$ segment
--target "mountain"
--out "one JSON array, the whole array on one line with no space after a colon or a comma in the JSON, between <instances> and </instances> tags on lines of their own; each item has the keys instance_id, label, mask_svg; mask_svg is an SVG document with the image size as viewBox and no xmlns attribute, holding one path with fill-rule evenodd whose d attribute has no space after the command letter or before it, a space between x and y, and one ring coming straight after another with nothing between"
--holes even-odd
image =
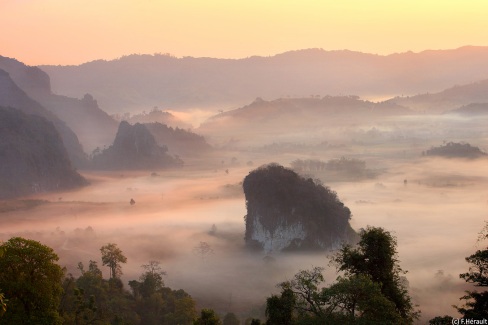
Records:
<instances>
[{"instance_id":1,"label":"mountain","mask_svg":"<svg viewBox=\"0 0 488 325\"><path fill-rule=\"evenodd\" d=\"M244 179L243 186L247 207L245 239L248 247L270 253L290 250L337 249L344 243L350 243L356 239L357 235L351 227L349 223L351 212L337 197L336 193L310 179L303 178L291 170L276 164L270 164L259 168L251 172Z\"/></svg>"},{"instance_id":2,"label":"mountain","mask_svg":"<svg viewBox=\"0 0 488 325\"><path fill-rule=\"evenodd\" d=\"M14 108L0 107L0 180L0 199L16 197L42 192L68 189L81 186L87 183L73 168L62 140L53 123L38 115L31 115Z\"/></svg>"},{"instance_id":3,"label":"mountain","mask_svg":"<svg viewBox=\"0 0 488 325\"><path fill-rule=\"evenodd\" d=\"M203 134L228 133L235 134L276 133L285 133L308 130L312 128L322 128L326 126L349 125L366 121L371 121L389 116L413 114L413 112L394 103L375 103L362 100L355 96L326 96L322 98L315 97L311 98L284 98L268 101L258 98L248 105L213 116L200 125L197 130Z\"/></svg>"},{"instance_id":4,"label":"mountain","mask_svg":"<svg viewBox=\"0 0 488 325\"><path fill-rule=\"evenodd\" d=\"M158 145L167 147L169 152L175 155L182 157L199 155L210 151L212 148L206 141L204 137L194 133L177 127L173 128L161 123L146 123L145 126L154 137Z\"/></svg>"},{"instance_id":5,"label":"mountain","mask_svg":"<svg viewBox=\"0 0 488 325\"><path fill-rule=\"evenodd\" d=\"M440 113L449 111L465 105L479 103L488 103L488 79L464 85L460 85L449 88L437 93L428 94L429 93L408 97L395 97L385 102L404 106L416 111L420 111L426 113Z\"/></svg>"},{"instance_id":6,"label":"mountain","mask_svg":"<svg viewBox=\"0 0 488 325\"><path fill-rule=\"evenodd\" d=\"M113 170L128 169L156 169L180 166L184 163L180 159L170 156L167 152L167 147L158 146L156 141L152 135L144 125L137 123L131 126L128 122L122 121L119 126L113 145L106 149L96 152L92 160L94 168L99 169Z\"/></svg>"},{"instance_id":7,"label":"mountain","mask_svg":"<svg viewBox=\"0 0 488 325\"><path fill-rule=\"evenodd\" d=\"M488 116L488 102L484 103L477 103L469 104L453 110L446 112L446 114L456 114L466 116Z\"/></svg>"},{"instance_id":8,"label":"mountain","mask_svg":"<svg viewBox=\"0 0 488 325\"><path fill-rule=\"evenodd\" d=\"M16 60L0 56L0 68L8 72L15 83L31 97L67 124L77 135L84 148L90 151L96 148L110 143L116 134L118 123L105 112L99 108L96 100L89 94L84 94L81 99L74 98L53 94L51 90L50 78L47 73L36 67L30 67Z\"/></svg>"},{"instance_id":9,"label":"mountain","mask_svg":"<svg viewBox=\"0 0 488 325\"><path fill-rule=\"evenodd\" d=\"M155 106L177 108L212 108L239 107L258 97L270 99L290 96L297 97L307 97L311 95L357 95L370 98L384 98L402 94L411 95L428 92L437 92L457 84L464 84L488 78L488 47L464 47L452 50L426 51L418 53L407 52L385 56L348 51L327 51L320 49L293 51L269 57L251 57L243 59L223 59L186 57L178 58L167 55L131 55L110 61L99 60L76 66L41 66L50 75L53 89L57 93L79 98L86 93L92 94L103 108L111 113L132 112L146 110Z\"/></svg>"},{"instance_id":10,"label":"mountain","mask_svg":"<svg viewBox=\"0 0 488 325\"><path fill-rule=\"evenodd\" d=\"M170 112L160 110L155 107L148 114L144 111L141 113L132 115L128 113L122 115L120 114L114 114L113 117L117 120L121 121L124 120L131 124L139 123L144 124L157 122L171 127L184 129L188 129L192 128L192 125L183 121Z\"/></svg>"},{"instance_id":11,"label":"mountain","mask_svg":"<svg viewBox=\"0 0 488 325\"><path fill-rule=\"evenodd\" d=\"M37 102L31 98L21 89L17 86L6 71L0 69L0 106L17 108L25 113L41 116L52 122L54 126L59 133L62 139L72 163L77 167L86 167L88 162L87 157L76 135L67 125L51 112L50 112Z\"/></svg>"}]
</instances>

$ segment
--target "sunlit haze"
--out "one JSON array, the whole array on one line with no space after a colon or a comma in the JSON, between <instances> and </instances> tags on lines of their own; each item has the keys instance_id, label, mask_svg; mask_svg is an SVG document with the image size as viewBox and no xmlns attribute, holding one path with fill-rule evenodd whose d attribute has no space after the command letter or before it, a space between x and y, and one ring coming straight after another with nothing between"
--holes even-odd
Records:
<instances>
[{"instance_id":1,"label":"sunlit haze","mask_svg":"<svg viewBox=\"0 0 488 325\"><path fill-rule=\"evenodd\" d=\"M358 0L346 1L259 1L255 0L243 1L198 0L180 1L171 0L157 1L105 0L101 1L59 0L0 0L0 41L2 55L12 57L31 65L50 64L78 64L98 59L113 59L125 55L136 53L146 54L167 53L180 57L184 56L230 58L241 58L254 55L267 56L291 50L310 48L322 48L326 50L350 50L380 54L411 51L417 52L429 49L451 49L466 45L488 46L485 33L488 28L486 17L488 5L485 1L398 1L375 0L366 2Z\"/></svg>"}]
</instances>

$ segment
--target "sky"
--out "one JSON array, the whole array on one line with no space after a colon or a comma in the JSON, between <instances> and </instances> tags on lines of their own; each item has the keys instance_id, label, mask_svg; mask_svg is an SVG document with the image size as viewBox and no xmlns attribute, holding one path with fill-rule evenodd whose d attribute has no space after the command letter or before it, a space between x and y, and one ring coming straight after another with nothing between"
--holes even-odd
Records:
<instances>
[{"instance_id":1,"label":"sky","mask_svg":"<svg viewBox=\"0 0 488 325\"><path fill-rule=\"evenodd\" d=\"M384 55L409 51L418 52L429 49L452 49L467 45L487 46L488 15L488 2L484 0L455 1L451 0L410 0L406 1L376 0L319 0L122 0L0 0L0 55L15 58L29 65L53 64L58 65L79 64L98 59L108 60L131 54L168 53L178 57L189 56L197 57L242 58L255 55L268 56L292 50L311 48L321 48L325 50L340 50L344 49Z\"/></svg>"}]
</instances>

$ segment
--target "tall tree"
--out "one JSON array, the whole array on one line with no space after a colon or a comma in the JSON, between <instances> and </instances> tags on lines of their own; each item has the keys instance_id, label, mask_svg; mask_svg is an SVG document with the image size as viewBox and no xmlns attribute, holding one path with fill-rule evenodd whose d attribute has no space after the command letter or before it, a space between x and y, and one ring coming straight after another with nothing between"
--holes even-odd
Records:
<instances>
[{"instance_id":1,"label":"tall tree","mask_svg":"<svg viewBox=\"0 0 488 325\"><path fill-rule=\"evenodd\" d=\"M63 269L56 263L59 259L52 249L36 241L15 237L1 245L4 254L0 261L0 286L8 299L8 308L2 319L2 324L34 324L39 325L46 324L61 324L61 318L58 313L58 307L61 298L62 290Z\"/></svg>"},{"instance_id":2,"label":"tall tree","mask_svg":"<svg viewBox=\"0 0 488 325\"><path fill-rule=\"evenodd\" d=\"M222 323L217 315L214 310L210 309L203 309L202 308L200 317L199 317L195 320L194 325L222 325Z\"/></svg>"},{"instance_id":3,"label":"tall tree","mask_svg":"<svg viewBox=\"0 0 488 325\"><path fill-rule=\"evenodd\" d=\"M488 287L488 246L482 250L478 250L473 254L467 257L466 260L470 265L468 272L460 274L460 278L464 279L466 282L474 284L477 287ZM461 307L455 307L465 318L474 319L488 319L488 290L480 291L473 290L475 291L466 291L466 294L459 299L465 300L465 305ZM488 239L488 222L480 235L479 242Z\"/></svg>"},{"instance_id":4,"label":"tall tree","mask_svg":"<svg viewBox=\"0 0 488 325\"><path fill-rule=\"evenodd\" d=\"M333 257L333 262L337 267L339 271L344 271L346 276L355 275L363 275L369 277L374 283L378 283L384 296L394 303L396 309L404 321L411 323L419 317L420 312L415 309L408 292L406 285L406 280L403 276L406 272L401 269L397 255L396 247L397 245L396 238L389 232L379 227L368 227L360 231L360 240L357 247L345 246Z\"/></svg>"},{"instance_id":5,"label":"tall tree","mask_svg":"<svg viewBox=\"0 0 488 325\"><path fill-rule=\"evenodd\" d=\"M122 274L121 263L127 263L127 258L123 254L120 248L118 248L116 244L112 243L108 243L100 248L102 256L102 264L108 266L110 270L110 279L119 278Z\"/></svg>"}]
</instances>

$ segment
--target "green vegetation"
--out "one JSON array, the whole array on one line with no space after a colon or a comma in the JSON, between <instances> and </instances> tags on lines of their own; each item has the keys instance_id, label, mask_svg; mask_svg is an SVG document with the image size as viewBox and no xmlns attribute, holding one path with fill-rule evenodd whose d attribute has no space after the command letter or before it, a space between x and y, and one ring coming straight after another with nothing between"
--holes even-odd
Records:
<instances>
[{"instance_id":1,"label":"green vegetation","mask_svg":"<svg viewBox=\"0 0 488 325\"><path fill-rule=\"evenodd\" d=\"M419 316L420 312L415 310L405 285L400 276L402 272L396 257L396 240L390 233L380 228L369 227L361 232L361 239L357 247L344 246L333 258L333 262L339 271L344 271L344 277L338 277L336 282L328 287L320 287L324 281L322 273L323 269L319 267L309 270L303 270L297 273L292 280L280 283L281 296L274 295L267 299L267 305L266 314L268 318L267 324L330 324L334 323L343 324L412 324Z\"/></svg>"},{"instance_id":2,"label":"green vegetation","mask_svg":"<svg viewBox=\"0 0 488 325\"><path fill-rule=\"evenodd\" d=\"M469 271L459 276L467 282L473 284L477 287L488 287L488 246L486 248L482 250L478 250L473 254L467 257L466 256L466 261L470 264ZM463 315L464 318L469 319L475 319L477 320L488 319L488 290L481 291L473 290L474 291L469 290L460 299L465 301L465 305L461 307L455 307L459 313ZM480 241L483 240L488 239L488 223L480 237Z\"/></svg>"},{"instance_id":3,"label":"green vegetation","mask_svg":"<svg viewBox=\"0 0 488 325\"><path fill-rule=\"evenodd\" d=\"M1 321L6 324L61 324L62 320L58 312L58 308L63 290L61 286L64 271L57 263L58 257L52 249L36 241L17 237L13 237L1 246L4 253L0 260L0 287L8 300L6 310Z\"/></svg>"}]
</instances>

